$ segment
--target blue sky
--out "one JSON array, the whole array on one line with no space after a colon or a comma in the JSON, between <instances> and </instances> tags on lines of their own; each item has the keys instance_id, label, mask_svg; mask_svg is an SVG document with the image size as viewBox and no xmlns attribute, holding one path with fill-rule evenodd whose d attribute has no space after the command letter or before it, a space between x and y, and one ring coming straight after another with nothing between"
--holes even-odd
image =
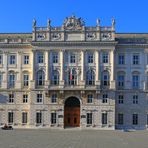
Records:
<instances>
[{"instance_id":1,"label":"blue sky","mask_svg":"<svg viewBox=\"0 0 148 148\"><path fill-rule=\"evenodd\" d=\"M52 19L52 26L61 26L65 17L70 16L74 14L78 17L82 17L88 26L92 26L96 25L96 19L99 18L101 19L101 23L103 26L107 26L111 24L111 19L113 16L116 20L116 32L141 32L148 33L148 0L123 0L125 1L119 0L0 0L0 32L11 32L9 33L18 32L32 32L32 21L34 17L37 21L38 26L45 26L48 18Z\"/></svg>"}]
</instances>

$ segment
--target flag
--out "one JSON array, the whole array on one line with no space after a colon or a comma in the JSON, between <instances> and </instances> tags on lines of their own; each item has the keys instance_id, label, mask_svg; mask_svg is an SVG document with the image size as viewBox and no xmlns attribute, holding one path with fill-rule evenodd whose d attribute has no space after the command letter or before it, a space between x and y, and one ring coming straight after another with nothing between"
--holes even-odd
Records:
<instances>
[{"instance_id":1,"label":"flag","mask_svg":"<svg viewBox=\"0 0 148 148\"><path fill-rule=\"evenodd\" d=\"M70 70L70 80L72 80L72 67Z\"/></svg>"}]
</instances>

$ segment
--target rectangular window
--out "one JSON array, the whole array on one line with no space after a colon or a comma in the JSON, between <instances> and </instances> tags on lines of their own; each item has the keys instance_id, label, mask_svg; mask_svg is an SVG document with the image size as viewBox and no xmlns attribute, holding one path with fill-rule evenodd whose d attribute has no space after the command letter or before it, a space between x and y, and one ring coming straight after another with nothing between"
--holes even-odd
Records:
<instances>
[{"instance_id":1,"label":"rectangular window","mask_svg":"<svg viewBox=\"0 0 148 148\"><path fill-rule=\"evenodd\" d=\"M118 78L118 87L124 87L124 75L119 75Z\"/></svg>"},{"instance_id":2,"label":"rectangular window","mask_svg":"<svg viewBox=\"0 0 148 148\"><path fill-rule=\"evenodd\" d=\"M9 58L9 64L12 65L16 64L16 56L14 55L10 55Z\"/></svg>"},{"instance_id":3,"label":"rectangular window","mask_svg":"<svg viewBox=\"0 0 148 148\"><path fill-rule=\"evenodd\" d=\"M104 63L108 63L109 61L109 57L108 53L103 53L102 58L102 62Z\"/></svg>"},{"instance_id":4,"label":"rectangular window","mask_svg":"<svg viewBox=\"0 0 148 148\"><path fill-rule=\"evenodd\" d=\"M44 53L43 52L39 52L37 55L37 62L41 64L44 63Z\"/></svg>"},{"instance_id":5,"label":"rectangular window","mask_svg":"<svg viewBox=\"0 0 148 148\"><path fill-rule=\"evenodd\" d=\"M138 114L133 114L133 125L138 125Z\"/></svg>"},{"instance_id":6,"label":"rectangular window","mask_svg":"<svg viewBox=\"0 0 148 148\"><path fill-rule=\"evenodd\" d=\"M133 57L133 65L137 65L140 64L140 58L139 54L134 54Z\"/></svg>"},{"instance_id":7,"label":"rectangular window","mask_svg":"<svg viewBox=\"0 0 148 148\"><path fill-rule=\"evenodd\" d=\"M139 76L138 75L134 75L132 76L133 82L133 88L139 88Z\"/></svg>"},{"instance_id":8,"label":"rectangular window","mask_svg":"<svg viewBox=\"0 0 148 148\"><path fill-rule=\"evenodd\" d=\"M108 99L108 94L103 94L102 104L103 103L107 103Z\"/></svg>"},{"instance_id":9,"label":"rectangular window","mask_svg":"<svg viewBox=\"0 0 148 148\"><path fill-rule=\"evenodd\" d=\"M123 113L119 113L118 116L118 123L119 125L123 125L124 123L124 117Z\"/></svg>"},{"instance_id":10,"label":"rectangular window","mask_svg":"<svg viewBox=\"0 0 148 148\"><path fill-rule=\"evenodd\" d=\"M51 101L52 103L56 103L57 101L57 94L52 94Z\"/></svg>"},{"instance_id":11,"label":"rectangular window","mask_svg":"<svg viewBox=\"0 0 148 148\"><path fill-rule=\"evenodd\" d=\"M102 124L107 124L107 113L102 113Z\"/></svg>"},{"instance_id":12,"label":"rectangular window","mask_svg":"<svg viewBox=\"0 0 148 148\"><path fill-rule=\"evenodd\" d=\"M4 56L0 55L0 65L4 64L3 63L3 57Z\"/></svg>"},{"instance_id":13,"label":"rectangular window","mask_svg":"<svg viewBox=\"0 0 148 148\"><path fill-rule=\"evenodd\" d=\"M118 104L123 104L124 102L124 96L122 95L118 95Z\"/></svg>"},{"instance_id":14,"label":"rectangular window","mask_svg":"<svg viewBox=\"0 0 148 148\"><path fill-rule=\"evenodd\" d=\"M9 94L9 103L14 103L14 94Z\"/></svg>"},{"instance_id":15,"label":"rectangular window","mask_svg":"<svg viewBox=\"0 0 148 148\"><path fill-rule=\"evenodd\" d=\"M24 55L24 62L25 66L27 64L29 64L29 55Z\"/></svg>"},{"instance_id":16,"label":"rectangular window","mask_svg":"<svg viewBox=\"0 0 148 148\"><path fill-rule=\"evenodd\" d=\"M92 103L93 101L93 95L92 94L88 94L87 99L87 103Z\"/></svg>"},{"instance_id":17,"label":"rectangular window","mask_svg":"<svg viewBox=\"0 0 148 148\"><path fill-rule=\"evenodd\" d=\"M24 74L23 76L24 78L24 82L23 83L24 87L30 86L29 85L29 75L28 74Z\"/></svg>"},{"instance_id":18,"label":"rectangular window","mask_svg":"<svg viewBox=\"0 0 148 148\"><path fill-rule=\"evenodd\" d=\"M124 65L125 63L125 56L122 54L121 53L118 57L118 64L120 65Z\"/></svg>"},{"instance_id":19,"label":"rectangular window","mask_svg":"<svg viewBox=\"0 0 148 148\"><path fill-rule=\"evenodd\" d=\"M14 88L15 86L15 74L11 73L10 75L9 73L9 78L8 85L9 83L9 88Z\"/></svg>"},{"instance_id":20,"label":"rectangular window","mask_svg":"<svg viewBox=\"0 0 148 148\"><path fill-rule=\"evenodd\" d=\"M56 124L57 120L56 117L57 119L57 115L54 111L54 113L51 113L51 124Z\"/></svg>"},{"instance_id":21,"label":"rectangular window","mask_svg":"<svg viewBox=\"0 0 148 148\"><path fill-rule=\"evenodd\" d=\"M43 99L43 95L41 94L37 94L37 103L42 103Z\"/></svg>"},{"instance_id":22,"label":"rectangular window","mask_svg":"<svg viewBox=\"0 0 148 148\"><path fill-rule=\"evenodd\" d=\"M94 62L94 58L93 53L88 53L88 63L93 63Z\"/></svg>"},{"instance_id":23,"label":"rectangular window","mask_svg":"<svg viewBox=\"0 0 148 148\"><path fill-rule=\"evenodd\" d=\"M76 63L76 55L75 54L71 54L70 57L70 63Z\"/></svg>"},{"instance_id":24,"label":"rectangular window","mask_svg":"<svg viewBox=\"0 0 148 148\"><path fill-rule=\"evenodd\" d=\"M138 95L133 95L133 104L138 104Z\"/></svg>"},{"instance_id":25,"label":"rectangular window","mask_svg":"<svg viewBox=\"0 0 148 148\"><path fill-rule=\"evenodd\" d=\"M87 124L90 124L88 125L92 124L92 113L87 113Z\"/></svg>"},{"instance_id":26,"label":"rectangular window","mask_svg":"<svg viewBox=\"0 0 148 148\"><path fill-rule=\"evenodd\" d=\"M13 112L8 112L8 124L13 124L13 120L14 120L13 117L14 119L14 115Z\"/></svg>"},{"instance_id":27,"label":"rectangular window","mask_svg":"<svg viewBox=\"0 0 148 148\"><path fill-rule=\"evenodd\" d=\"M52 62L54 63L58 63L58 53L53 53L52 58Z\"/></svg>"},{"instance_id":28,"label":"rectangular window","mask_svg":"<svg viewBox=\"0 0 148 148\"><path fill-rule=\"evenodd\" d=\"M36 115L36 122L37 124L41 124L42 122L42 113L41 112L37 112Z\"/></svg>"},{"instance_id":29,"label":"rectangular window","mask_svg":"<svg viewBox=\"0 0 148 148\"><path fill-rule=\"evenodd\" d=\"M22 112L22 124L27 124L27 112Z\"/></svg>"},{"instance_id":30,"label":"rectangular window","mask_svg":"<svg viewBox=\"0 0 148 148\"><path fill-rule=\"evenodd\" d=\"M23 94L23 103L27 103L28 101L28 94Z\"/></svg>"}]
</instances>

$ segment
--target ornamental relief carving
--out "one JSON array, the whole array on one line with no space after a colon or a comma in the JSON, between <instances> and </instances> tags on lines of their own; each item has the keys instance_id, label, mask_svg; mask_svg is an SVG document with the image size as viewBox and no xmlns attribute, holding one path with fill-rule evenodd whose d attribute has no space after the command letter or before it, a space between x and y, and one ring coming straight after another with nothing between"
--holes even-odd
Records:
<instances>
[{"instance_id":1,"label":"ornamental relief carving","mask_svg":"<svg viewBox=\"0 0 148 148\"><path fill-rule=\"evenodd\" d=\"M51 35L51 39L54 40L60 40L61 38L61 34L59 33L52 33Z\"/></svg>"},{"instance_id":2,"label":"ornamental relief carving","mask_svg":"<svg viewBox=\"0 0 148 148\"><path fill-rule=\"evenodd\" d=\"M96 33L95 32L91 32L86 34L86 39L89 40L95 40L96 38Z\"/></svg>"},{"instance_id":3,"label":"ornamental relief carving","mask_svg":"<svg viewBox=\"0 0 148 148\"><path fill-rule=\"evenodd\" d=\"M40 41L45 40L47 39L46 33L37 33L36 36L37 36L37 40L42 40Z\"/></svg>"},{"instance_id":4,"label":"ornamental relief carving","mask_svg":"<svg viewBox=\"0 0 148 148\"><path fill-rule=\"evenodd\" d=\"M103 33L101 33L101 40L112 40L112 34L107 32Z\"/></svg>"}]
</instances>

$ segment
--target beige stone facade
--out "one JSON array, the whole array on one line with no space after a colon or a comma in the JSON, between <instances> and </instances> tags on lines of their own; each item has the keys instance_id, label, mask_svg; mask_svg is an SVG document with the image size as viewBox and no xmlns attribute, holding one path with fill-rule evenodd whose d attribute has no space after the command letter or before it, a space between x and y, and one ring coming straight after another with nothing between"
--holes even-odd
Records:
<instances>
[{"instance_id":1,"label":"beige stone facade","mask_svg":"<svg viewBox=\"0 0 148 148\"><path fill-rule=\"evenodd\" d=\"M148 80L148 34L115 33L115 21L113 18L111 26L100 26L100 21L98 18L96 26L92 27L85 26L83 19L72 16L65 19L63 25L60 27L52 27L49 19L46 27L38 27L36 24L36 20L33 21L33 29L32 33L0 34L0 124L10 124L17 128L39 128L37 127L61 128L65 127L65 117L64 113L65 109L65 103L67 99L72 97L79 100L80 104L80 115L79 127L84 128L109 129L122 128L147 129L148 119L148 100L147 96Z\"/></svg>"}]
</instances>

